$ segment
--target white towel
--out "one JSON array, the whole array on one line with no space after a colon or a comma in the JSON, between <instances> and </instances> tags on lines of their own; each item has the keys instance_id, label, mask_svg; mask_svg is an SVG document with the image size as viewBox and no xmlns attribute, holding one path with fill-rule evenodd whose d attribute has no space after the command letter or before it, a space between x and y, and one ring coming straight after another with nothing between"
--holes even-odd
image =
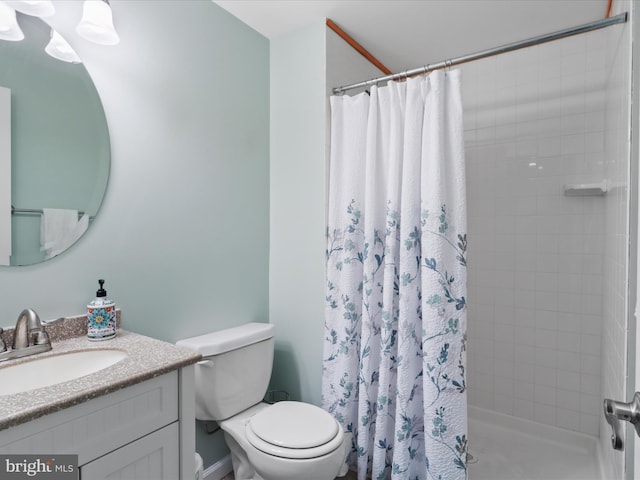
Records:
<instances>
[{"instance_id":1,"label":"white towel","mask_svg":"<svg viewBox=\"0 0 640 480\"><path fill-rule=\"evenodd\" d=\"M45 252L45 260L53 257L64 251L79 239L86 230L88 226L89 216L84 214L78 221L78 212L75 210L44 208L41 221L41 250Z\"/></svg>"}]
</instances>

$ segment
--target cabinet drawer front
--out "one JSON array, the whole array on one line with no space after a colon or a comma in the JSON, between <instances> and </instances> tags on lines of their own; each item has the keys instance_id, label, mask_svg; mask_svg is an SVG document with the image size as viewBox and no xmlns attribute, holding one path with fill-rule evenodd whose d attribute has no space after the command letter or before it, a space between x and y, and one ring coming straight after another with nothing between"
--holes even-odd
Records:
<instances>
[{"instance_id":1,"label":"cabinet drawer front","mask_svg":"<svg viewBox=\"0 0 640 480\"><path fill-rule=\"evenodd\" d=\"M80 480L177 480L179 476L179 461L178 424L175 423L138 440L81 467L80 472Z\"/></svg>"},{"instance_id":2,"label":"cabinet drawer front","mask_svg":"<svg viewBox=\"0 0 640 480\"><path fill-rule=\"evenodd\" d=\"M43 417L0 433L0 452L21 454L62 453L79 454L79 465L82 465L146 434L178 420L178 372L172 372L164 375Z\"/></svg>"}]
</instances>

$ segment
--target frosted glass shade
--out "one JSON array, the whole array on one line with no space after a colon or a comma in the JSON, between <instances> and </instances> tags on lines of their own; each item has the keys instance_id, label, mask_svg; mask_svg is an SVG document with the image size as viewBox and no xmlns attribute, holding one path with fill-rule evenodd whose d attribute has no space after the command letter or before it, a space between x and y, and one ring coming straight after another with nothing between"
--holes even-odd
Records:
<instances>
[{"instance_id":1,"label":"frosted glass shade","mask_svg":"<svg viewBox=\"0 0 640 480\"><path fill-rule=\"evenodd\" d=\"M55 8L51 0L6 0L6 3L17 11L33 16L42 17L48 17L55 14Z\"/></svg>"},{"instance_id":2,"label":"frosted glass shade","mask_svg":"<svg viewBox=\"0 0 640 480\"><path fill-rule=\"evenodd\" d=\"M2 1L0 1L0 40L19 41L24 39L24 35L17 22L15 10Z\"/></svg>"},{"instance_id":3,"label":"frosted glass shade","mask_svg":"<svg viewBox=\"0 0 640 480\"><path fill-rule=\"evenodd\" d=\"M46 53L59 60L71 63L82 63L81 60L77 54L69 44L59 33L52 29L51 30L51 39L45 48Z\"/></svg>"},{"instance_id":4,"label":"frosted glass shade","mask_svg":"<svg viewBox=\"0 0 640 480\"><path fill-rule=\"evenodd\" d=\"M102 0L85 0L83 7L83 15L81 20L76 29L77 33L87 40L104 45L114 45L119 43L119 37L114 27L111 9L108 3Z\"/></svg>"}]
</instances>

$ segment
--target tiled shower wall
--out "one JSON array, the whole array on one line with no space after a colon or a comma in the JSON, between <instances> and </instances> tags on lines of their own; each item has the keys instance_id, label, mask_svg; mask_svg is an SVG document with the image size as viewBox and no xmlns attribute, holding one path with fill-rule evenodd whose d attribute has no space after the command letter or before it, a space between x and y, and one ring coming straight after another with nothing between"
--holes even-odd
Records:
<instances>
[{"instance_id":1,"label":"tiled shower wall","mask_svg":"<svg viewBox=\"0 0 640 480\"><path fill-rule=\"evenodd\" d=\"M602 378L602 397L629 401L634 391L627 392L626 382L627 360L628 277L629 193L630 125L630 85L631 23L625 26L607 29L607 92L605 126L605 171L610 187L605 204L604 296L603 309ZM613 450L610 446L611 429L600 415L600 448L603 453L605 470L603 478L624 479L624 454ZM631 4L627 1L616 1L615 6L619 12L629 11Z\"/></svg>"},{"instance_id":2,"label":"tiled shower wall","mask_svg":"<svg viewBox=\"0 0 640 480\"><path fill-rule=\"evenodd\" d=\"M608 69L606 29L471 63L462 67L468 190L469 281L468 351L470 404L507 414L598 436L602 399L602 334L605 281L606 208L609 196L565 196L565 184L597 184L607 177L605 150Z\"/></svg>"}]
</instances>

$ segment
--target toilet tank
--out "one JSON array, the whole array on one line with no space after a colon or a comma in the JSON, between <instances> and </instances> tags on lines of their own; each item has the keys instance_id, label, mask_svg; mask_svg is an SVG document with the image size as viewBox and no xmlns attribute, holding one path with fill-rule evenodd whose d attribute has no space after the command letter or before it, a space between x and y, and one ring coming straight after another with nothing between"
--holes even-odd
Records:
<instances>
[{"instance_id":1,"label":"toilet tank","mask_svg":"<svg viewBox=\"0 0 640 480\"><path fill-rule=\"evenodd\" d=\"M177 345L199 352L204 359L196 364L195 373L196 418L200 420L224 420L262 401L267 389L272 372L274 348L274 325L259 323L250 323L178 341Z\"/></svg>"}]
</instances>

